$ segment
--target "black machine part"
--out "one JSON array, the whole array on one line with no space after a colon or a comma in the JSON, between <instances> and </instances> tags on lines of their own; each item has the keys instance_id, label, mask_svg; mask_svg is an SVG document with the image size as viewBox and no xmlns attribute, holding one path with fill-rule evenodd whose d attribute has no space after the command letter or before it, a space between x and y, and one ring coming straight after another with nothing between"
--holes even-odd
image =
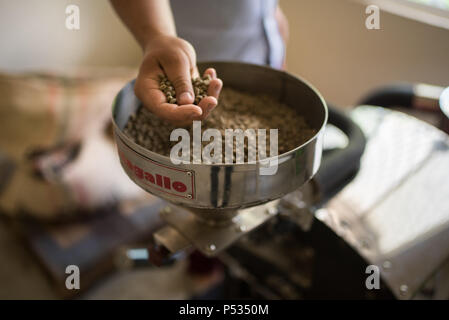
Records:
<instances>
[{"instance_id":1,"label":"black machine part","mask_svg":"<svg viewBox=\"0 0 449 320\"><path fill-rule=\"evenodd\" d=\"M398 107L413 110L431 112L439 115L439 128L449 134L449 121L448 106L443 104L443 96L448 96L449 89L437 86L419 83L394 83L377 88L365 95L356 105L367 105L380 106L386 108L394 108Z\"/></svg>"},{"instance_id":2,"label":"black machine part","mask_svg":"<svg viewBox=\"0 0 449 320\"><path fill-rule=\"evenodd\" d=\"M324 150L320 169L315 177L320 191L320 202L324 203L345 186L356 174L360 166L360 160L365 148L366 140L362 130L342 111L328 103L328 107L329 115L328 122L341 130L348 138L348 143L346 147L341 149Z\"/></svg>"}]
</instances>

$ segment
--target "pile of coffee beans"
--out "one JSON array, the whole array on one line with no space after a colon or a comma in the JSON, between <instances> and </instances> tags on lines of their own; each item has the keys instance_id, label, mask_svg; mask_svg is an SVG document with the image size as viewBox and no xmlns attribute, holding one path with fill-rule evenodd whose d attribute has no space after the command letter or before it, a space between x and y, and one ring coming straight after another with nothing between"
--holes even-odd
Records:
<instances>
[{"instance_id":1,"label":"pile of coffee beans","mask_svg":"<svg viewBox=\"0 0 449 320\"><path fill-rule=\"evenodd\" d=\"M208 87L210 83L211 79L210 75L207 75L201 78L199 77L192 80L192 84L194 91L195 97L194 104L198 105L203 98L207 96ZM176 94L175 89L171 82L170 82L166 76L161 75L159 78L160 85L159 86L160 89L165 95L168 103L173 104L177 104Z\"/></svg>"},{"instance_id":2,"label":"pile of coffee beans","mask_svg":"<svg viewBox=\"0 0 449 320\"><path fill-rule=\"evenodd\" d=\"M267 135L266 143L267 149L266 154L269 155L269 129L278 129L278 155L290 151L310 139L317 132L310 127L299 113L267 95L256 95L239 91L226 87L221 92L218 105L211 113L207 119L202 121L201 128L202 132L210 128L218 129L222 133L223 147L223 158L225 147L225 129L254 129L257 133L257 129L267 129ZM142 106L137 112L130 117L124 131L133 141L147 149L165 156L169 156L172 147L179 142L170 142L170 134L177 127L153 115L148 109ZM247 161L248 149L252 150L256 146L248 146L245 138L245 161ZM185 128L190 131L190 137L193 137L191 126ZM211 142L203 142L204 147ZM233 160L235 163L235 148Z\"/></svg>"}]
</instances>

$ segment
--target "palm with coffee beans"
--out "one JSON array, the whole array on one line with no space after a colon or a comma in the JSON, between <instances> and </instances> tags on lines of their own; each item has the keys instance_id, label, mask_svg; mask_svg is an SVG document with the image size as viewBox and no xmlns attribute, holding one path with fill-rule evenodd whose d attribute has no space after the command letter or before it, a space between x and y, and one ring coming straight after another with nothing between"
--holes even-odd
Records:
<instances>
[{"instance_id":1,"label":"palm with coffee beans","mask_svg":"<svg viewBox=\"0 0 449 320\"><path fill-rule=\"evenodd\" d=\"M202 78L198 77L192 80L192 84L194 91L195 96L194 100L194 104L199 105L203 98L207 97L208 93L208 89L211 82L212 78L209 74L205 74ZM176 94L174 85L171 82L166 76L160 75L159 80L160 85L159 86L160 90L164 93L166 97L167 103L173 104L177 104Z\"/></svg>"}]
</instances>

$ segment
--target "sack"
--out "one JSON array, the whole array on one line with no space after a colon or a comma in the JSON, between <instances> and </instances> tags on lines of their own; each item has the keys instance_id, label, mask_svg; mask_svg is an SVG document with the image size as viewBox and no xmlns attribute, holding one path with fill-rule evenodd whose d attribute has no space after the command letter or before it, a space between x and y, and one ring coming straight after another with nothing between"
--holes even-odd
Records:
<instances>
[{"instance_id":1,"label":"sack","mask_svg":"<svg viewBox=\"0 0 449 320\"><path fill-rule=\"evenodd\" d=\"M135 71L126 69L113 69L108 71L97 72L89 74L83 73L70 73L61 76L49 74L8 74L0 73L0 150L17 160L23 158L24 154L37 148L46 149L64 143L83 140L93 132L98 132L104 129L110 118L112 102L115 96L124 84L135 76Z\"/></svg>"},{"instance_id":2,"label":"sack","mask_svg":"<svg viewBox=\"0 0 449 320\"><path fill-rule=\"evenodd\" d=\"M136 73L131 70L113 70L105 73L69 75L58 76L54 75L30 74L12 75L0 74L0 150L15 162L15 168L11 179L0 195L0 209L10 215L21 213L32 215L39 218L51 219L93 210L126 198L140 197L145 193L130 181L121 168L111 136L106 131L111 118L111 106L117 93Z\"/></svg>"}]
</instances>

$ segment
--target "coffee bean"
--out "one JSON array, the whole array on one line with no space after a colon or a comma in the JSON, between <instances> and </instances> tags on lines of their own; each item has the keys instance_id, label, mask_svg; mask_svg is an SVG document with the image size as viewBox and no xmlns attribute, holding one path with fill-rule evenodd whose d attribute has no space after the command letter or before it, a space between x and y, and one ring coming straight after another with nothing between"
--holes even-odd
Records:
<instances>
[{"instance_id":1,"label":"coffee bean","mask_svg":"<svg viewBox=\"0 0 449 320\"><path fill-rule=\"evenodd\" d=\"M211 79L209 75L204 76L206 77L192 79L192 83L194 90L195 98L193 103L198 105L203 98L207 96L207 92ZM178 102L172 100L176 95L175 89L171 82L165 76L161 75L159 77L160 84L159 89L165 94L167 102L175 104Z\"/></svg>"},{"instance_id":2,"label":"coffee bean","mask_svg":"<svg viewBox=\"0 0 449 320\"><path fill-rule=\"evenodd\" d=\"M298 112L266 95L255 95L228 88L224 88L220 96L219 104L206 120L202 121L202 132L210 128L218 129L222 135L222 141L223 163L225 152L225 129L253 129L257 135L257 129L266 129L266 156L270 156L270 129L278 129L278 153L281 154L289 151L304 143L314 135L316 131L310 128L302 116ZM124 131L131 139L145 148L168 157L171 149L177 142L170 142L170 134L176 127L152 114L147 108L141 107L136 114L131 115ZM196 96L195 100L196 104L207 95L207 85L204 85L204 79L197 78L192 80ZM247 145L249 140L245 139L245 162L248 161L248 151L255 152L258 159L260 150L252 145ZM165 92L168 103L177 103L173 93L169 95ZM233 162L236 158L235 141L227 143L233 150ZM210 142L202 142L203 148ZM192 136L192 127L187 127ZM163 83L169 82L165 79Z\"/></svg>"}]
</instances>

